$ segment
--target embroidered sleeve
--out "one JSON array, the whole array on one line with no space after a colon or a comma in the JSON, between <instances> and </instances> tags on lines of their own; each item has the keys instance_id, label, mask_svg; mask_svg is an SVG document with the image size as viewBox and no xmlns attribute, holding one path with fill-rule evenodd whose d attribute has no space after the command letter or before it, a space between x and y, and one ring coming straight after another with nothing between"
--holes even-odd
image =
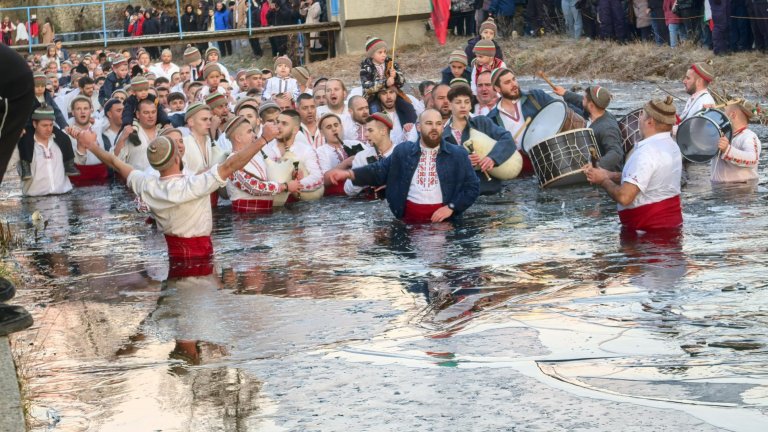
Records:
<instances>
[{"instance_id":1,"label":"embroidered sleeve","mask_svg":"<svg viewBox=\"0 0 768 432\"><path fill-rule=\"evenodd\" d=\"M235 187L245 192L255 196L269 196L279 194L279 184L275 182L264 181L242 170L238 170L229 177L229 179Z\"/></svg>"},{"instance_id":2,"label":"embroidered sleeve","mask_svg":"<svg viewBox=\"0 0 768 432\"><path fill-rule=\"evenodd\" d=\"M723 155L722 159L738 166L745 167L752 167L757 165L759 160L759 149L760 143L757 138L753 136L746 144L747 149L743 150L736 147L733 142L731 144Z\"/></svg>"}]
</instances>

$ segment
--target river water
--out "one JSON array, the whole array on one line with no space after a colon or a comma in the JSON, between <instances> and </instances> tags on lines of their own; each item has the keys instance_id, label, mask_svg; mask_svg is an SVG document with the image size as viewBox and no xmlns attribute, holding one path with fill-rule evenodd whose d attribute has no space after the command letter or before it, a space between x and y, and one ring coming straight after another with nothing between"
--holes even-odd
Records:
<instances>
[{"instance_id":1,"label":"river water","mask_svg":"<svg viewBox=\"0 0 768 432\"><path fill-rule=\"evenodd\" d=\"M214 226L215 270L211 276L169 280L164 239L136 213L129 193L120 185L85 188L63 196L22 200L16 176L2 184L0 212L25 239L6 261L15 266L25 285L16 301L32 310L37 325L12 339L34 431L387 431L391 430L642 431L768 431L768 283L766 279L768 194L765 186L711 188L705 167L697 166L683 194L685 228L678 239L621 239L615 207L602 191L589 186L540 191L534 177L512 180L500 196L481 198L460 223L410 227L393 220L385 204L336 198L296 205L263 217L234 216L227 207L216 210ZM610 85L616 94L617 113L638 107L647 95L662 96L653 84ZM46 229L36 231L28 218L37 209L49 221ZM757 128L763 141L768 141L768 130ZM767 181L763 156L760 182ZM541 85L524 79L524 87Z\"/></svg>"}]
</instances>

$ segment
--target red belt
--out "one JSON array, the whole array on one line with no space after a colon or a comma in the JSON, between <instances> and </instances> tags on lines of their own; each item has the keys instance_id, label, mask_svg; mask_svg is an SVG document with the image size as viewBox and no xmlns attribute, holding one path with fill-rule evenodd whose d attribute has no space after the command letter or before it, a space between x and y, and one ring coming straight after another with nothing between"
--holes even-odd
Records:
<instances>
[{"instance_id":1,"label":"red belt","mask_svg":"<svg viewBox=\"0 0 768 432\"><path fill-rule=\"evenodd\" d=\"M232 207L235 212L242 213L271 213L273 208L273 200L248 199L240 199L232 201Z\"/></svg>"},{"instance_id":2,"label":"red belt","mask_svg":"<svg viewBox=\"0 0 768 432\"><path fill-rule=\"evenodd\" d=\"M338 184L334 185L330 185L325 187L324 196L345 196L346 194L344 190L344 182L339 182Z\"/></svg>"},{"instance_id":3,"label":"red belt","mask_svg":"<svg viewBox=\"0 0 768 432\"><path fill-rule=\"evenodd\" d=\"M169 235L165 235L168 248L168 254L170 258L175 259L198 258L207 258L213 256L213 248L210 236L195 237L187 238L180 237Z\"/></svg>"},{"instance_id":4,"label":"red belt","mask_svg":"<svg viewBox=\"0 0 768 432\"><path fill-rule=\"evenodd\" d=\"M291 193L292 194L289 194L287 199L286 202L287 203L295 203L300 201L298 200L300 199L296 198L295 194Z\"/></svg>"},{"instance_id":5,"label":"red belt","mask_svg":"<svg viewBox=\"0 0 768 432\"><path fill-rule=\"evenodd\" d=\"M108 179L108 171L107 166L103 164L89 165L79 165L75 164L76 168L80 171L80 175L69 177L72 184L78 187L88 186L105 183Z\"/></svg>"},{"instance_id":6,"label":"red belt","mask_svg":"<svg viewBox=\"0 0 768 432\"><path fill-rule=\"evenodd\" d=\"M402 220L407 223L430 223L432 216L437 209L443 207L443 203L435 204L417 204L410 201L406 201L404 213Z\"/></svg>"},{"instance_id":7,"label":"red belt","mask_svg":"<svg viewBox=\"0 0 768 432\"><path fill-rule=\"evenodd\" d=\"M619 216L624 229L647 231L676 228L682 226L683 222L680 198L679 195L654 203L648 204L638 207L619 211Z\"/></svg>"},{"instance_id":8,"label":"red belt","mask_svg":"<svg viewBox=\"0 0 768 432\"><path fill-rule=\"evenodd\" d=\"M533 166L531 161L528 155L523 152L520 152L522 156L522 159L523 163L520 175L531 175L535 174Z\"/></svg>"},{"instance_id":9,"label":"red belt","mask_svg":"<svg viewBox=\"0 0 768 432\"><path fill-rule=\"evenodd\" d=\"M212 208L216 208L217 207L219 198L218 191L217 191L210 194L210 203Z\"/></svg>"}]
</instances>

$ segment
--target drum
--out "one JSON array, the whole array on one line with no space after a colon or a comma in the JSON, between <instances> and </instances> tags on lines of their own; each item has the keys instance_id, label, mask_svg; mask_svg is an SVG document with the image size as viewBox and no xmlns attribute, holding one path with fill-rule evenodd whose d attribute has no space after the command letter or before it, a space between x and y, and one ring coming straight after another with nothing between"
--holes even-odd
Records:
<instances>
[{"instance_id":1,"label":"drum","mask_svg":"<svg viewBox=\"0 0 768 432\"><path fill-rule=\"evenodd\" d=\"M630 153L638 141L643 140L640 131L640 117L644 109L640 108L632 111L628 113L620 119L619 118L618 123L622 139L622 143L625 156L625 160L627 160Z\"/></svg>"},{"instance_id":2,"label":"drum","mask_svg":"<svg viewBox=\"0 0 768 432\"><path fill-rule=\"evenodd\" d=\"M541 187L543 188L564 186L578 184L587 184L587 179L581 167L590 163L590 147L594 147L598 157L601 156L592 129L582 128L558 134L532 147L529 154Z\"/></svg>"},{"instance_id":3,"label":"drum","mask_svg":"<svg viewBox=\"0 0 768 432\"><path fill-rule=\"evenodd\" d=\"M275 161L270 158L266 157L264 159L267 170L267 180L282 184L292 180L293 168L292 162L284 159L279 161ZM273 196L273 206L279 207L284 206L288 198L289 194L288 192L283 192Z\"/></svg>"},{"instance_id":4,"label":"drum","mask_svg":"<svg viewBox=\"0 0 768 432\"><path fill-rule=\"evenodd\" d=\"M687 160L694 163L706 163L715 157L719 153L718 142L723 135L730 140L732 136L732 128L730 122L725 113L715 109L707 109L687 119L680 124L678 128L676 137L682 156Z\"/></svg>"},{"instance_id":5,"label":"drum","mask_svg":"<svg viewBox=\"0 0 768 432\"><path fill-rule=\"evenodd\" d=\"M529 125L525 130L522 140L522 148L527 154L532 147L543 141L559 133L586 127L586 121L574 111L563 101L559 100L555 100L544 106L532 119Z\"/></svg>"},{"instance_id":6,"label":"drum","mask_svg":"<svg viewBox=\"0 0 768 432\"><path fill-rule=\"evenodd\" d=\"M510 180L516 178L520 173L522 169L523 163L522 157L519 151L515 151L505 162L494 168L488 171L491 176L500 180ZM469 150L467 146L471 145L477 154L482 158L486 157L493 149L497 142L487 135L480 131L475 129L470 129L469 138L463 145Z\"/></svg>"}]
</instances>

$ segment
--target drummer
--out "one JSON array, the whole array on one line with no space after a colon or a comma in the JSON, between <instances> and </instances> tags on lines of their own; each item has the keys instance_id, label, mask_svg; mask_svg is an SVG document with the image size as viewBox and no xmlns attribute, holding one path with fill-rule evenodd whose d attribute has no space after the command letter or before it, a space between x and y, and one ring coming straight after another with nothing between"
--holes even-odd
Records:
<instances>
[{"instance_id":1,"label":"drummer","mask_svg":"<svg viewBox=\"0 0 768 432\"><path fill-rule=\"evenodd\" d=\"M604 188L610 197L618 203L618 211L622 226L627 232L677 229L683 225L680 198L682 167L682 157L679 149L670 133L676 121L676 110L671 95L664 100L653 100L645 104L639 122L640 131L644 139L637 143L621 173L587 165L583 168L589 181Z\"/></svg>"},{"instance_id":2,"label":"drummer","mask_svg":"<svg viewBox=\"0 0 768 432\"><path fill-rule=\"evenodd\" d=\"M733 134L731 140L724 136L720 138L718 146L720 151L719 157L713 158L711 166L711 181L715 183L736 182L749 182L758 180L758 166L761 149L761 143L755 132L749 129L749 121L754 115L756 110L754 105L743 99L728 102L725 110L733 129Z\"/></svg>"},{"instance_id":3,"label":"drummer","mask_svg":"<svg viewBox=\"0 0 768 432\"><path fill-rule=\"evenodd\" d=\"M443 131L443 137L446 142L462 146L469 138L471 129L478 130L497 142L490 153L482 159L479 155L473 154L468 155L473 165L477 169L476 173L480 181L480 195L489 195L498 193L501 189L501 181L487 176L489 170L507 161L516 152L516 146L509 131L497 125L485 116L471 116L472 102L472 94L471 89L467 84L454 86L448 93L448 99L451 105L452 115L448 120Z\"/></svg>"},{"instance_id":4,"label":"drummer","mask_svg":"<svg viewBox=\"0 0 768 432\"><path fill-rule=\"evenodd\" d=\"M614 116L606 110L612 98L611 94L606 88L599 86L591 86L586 88L583 96L567 90L558 85L553 92L562 97L568 103L584 110L587 122L587 127L592 129L601 155L599 165L609 171L617 172L621 170L624 158L621 134L618 123Z\"/></svg>"},{"instance_id":5,"label":"drummer","mask_svg":"<svg viewBox=\"0 0 768 432\"><path fill-rule=\"evenodd\" d=\"M685 107L680 115L678 124L687 119L697 114L708 106L714 106L715 102L707 87L716 78L710 71L710 65L700 62L692 64L686 73L683 82L686 93L690 95ZM676 134L677 129L676 127L672 135Z\"/></svg>"}]
</instances>

